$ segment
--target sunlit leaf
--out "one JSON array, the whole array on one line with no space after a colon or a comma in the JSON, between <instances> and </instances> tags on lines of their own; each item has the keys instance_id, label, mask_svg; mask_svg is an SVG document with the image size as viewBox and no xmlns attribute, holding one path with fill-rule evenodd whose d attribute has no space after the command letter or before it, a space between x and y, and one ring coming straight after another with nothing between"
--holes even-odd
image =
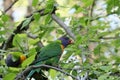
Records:
<instances>
[{"instance_id":1,"label":"sunlit leaf","mask_svg":"<svg viewBox=\"0 0 120 80\"><path fill-rule=\"evenodd\" d=\"M7 15L2 15L2 19L5 23L9 18L9 16Z\"/></svg>"},{"instance_id":2,"label":"sunlit leaf","mask_svg":"<svg viewBox=\"0 0 120 80\"><path fill-rule=\"evenodd\" d=\"M56 75L57 71L56 70L50 69L50 75L53 80L55 78L57 74Z\"/></svg>"},{"instance_id":3,"label":"sunlit leaf","mask_svg":"<svg viewBox=\"0 0 120 80\"><path fill-rule=\"evenodd\" d=\"M112 68L112 66L110 65L108 66L101 66L100 69L105 71L106 72L110 71Z\"/></svg>"},{"instance_id":4,"label":"sunlit leaf","mask_svg":"<svg viewBox=\"0 0 120 80\"><path fill-rule=\"evenodd\" d=\"M31 20L33 17L32 16L30 17L25 20L24 21L21 28L22 29L30 24Z\"/></svg>"},{"instance_id":5,"label":"sunlit leaf","mask_svg":"<svg viewBox=\"0 0 120 80\"><path fill-rule=\"evenodd\" d=\"M0 21L0 28L4 26L2 21Z\"/></svg>"},{"instance_id":6,"label":"sunlit leaf","mask_svg":"<svg viewBox=\"0 0 120 80\"><path fill-rule=\"evenodd\" d=\"M45 20L45 24L48 24L51 20L51 15L47 15L46 19Z\"/></svg>"},{"instance_id":7,"label":"sunlit leaf","mask_svg":"<svg viewBox=\"0 0 120 80\"><path fill-rule=\"evenodd\" d=\"M14 61L18 60L20 55L22 55L22 53L20 52L13 52L9 54L12 54L12 60Z\"/></svg>"},{"instance_id":8,"label":"sunlit leaf","mask_svg":"<svg viewBox=\"0 0 120 80\"><path fill-rule=\"evenodd\" d=\"M101 49L101 45L98 45L94 50L94 54L100 54Z\"/></svg>"},{"instance_id":9,"label":"sunlit leaf","mask_svg":"<svg viewBox=\"0 0 120 80\"><path fill-rule=\"evenodd\" d=\"M32 0L32 6L36 6L38 4L39 0Z\"/></svg>"},{"instance_id":10,"label":"sunlit leaf","mask_svg":"<svg viewBox=\"0 0 120 80\"><path fill-rule=\"evenodd\" d=\"M52 12L54 7L54 0L48 0L46 6L45 12L48 13Z\"/></svg>"},{"instance_id":11,"label":"sunlit leaf","mask_svg":"<svg viewBox=\"0 0 120 80\"><path fill-rule=\"evenodd\" d=\"M14 80L14 79L16 75L15 73L8 73L8 75L7 73L3 79L4 80Z\"/></svg>"},{"instance_id":12,"label":"sunlit leaf","mask_svg":"<svg viewBox=\"0 0 120 80\"><path fill-rule=\"evenodd\" d=\"M8 71L13 72L15 73L20 71L21 69L22 68L10 67L9 67Z\"/></svg>"},{"instance_id":13,"label":"sunlit leaf","mask_svg":"<svg viewBox=\"0 0 120 80\"><path fill-rule=\"evenodd\" d=\"M35 58L35 55L37 54L35 54L31 56L24 61L21 65L23 67L25 67L32 63Z\"/></svg>"},{"instance_id":14,"label":"sunlit leaf","mask_svg":"<svg viewBox=\"0 0 120 80\"><path fill-rule=\"evenodd\" d=\"M40 17L40 14L39 13L35 13L34 15L34 19L37 21L39 21Z\"/></svg>"},{"instance_id":15,"label":"sunlit leaf","mask_svg":"<svg viewBox=\"0 0 120 80\"><path fill-rule=\"evenodd\" d=\"M116 47L116 48L120 47L120 39L116 39L114 42L114 44Z\"/></svg>"},{"instance_id":16,"label":"sunlit leaf","mask_svg":"<svg viewBox=\"0 0 120 80\"><path fill-rule=\"evenodd\" d=\"M120 9L119 6L120 8L119 0L113 0L115 1L109 0L107 0L107 10L108 14L113 13L115 13L120 14ZM117 8L118 6L118 10ZM116 11L115 9L116 7Z\"/></svg>"},{"instance_id":17,"label":"sunlit leaf","mask_svg":"<svg viewBox=\"0 0 120 80\"><path fill-rule=\"evenodd\" d=\"M26 46L22 44L24 44L28 41L26 41L27 35L25 34L19 34L15 35L15 36L12 43L14 46L18 48L22 51L24 51L24 48L22 48Z\"/></svg>"},{"instance_id":18,"label":"sunlit leaf","mask_svg":"<svg viewBox=\"0 0 120 80\"><path fill-rule=\"evenodd\" d=\"M109 75L106 74L102 75L99 77L98 76L98 80L106 80L108 76Z\"/></svg>"},{"instance_id":19,"label":"sunlit leaf","mask_svg":"<svg viewBox=\"0 0 120 80\"><path fill-rule=\"evenodd\" d=\"M88 0L90 1L86 0L83 0L85 7L92 5L92 4L94 0Z\"/></svg>"}]
</instances>

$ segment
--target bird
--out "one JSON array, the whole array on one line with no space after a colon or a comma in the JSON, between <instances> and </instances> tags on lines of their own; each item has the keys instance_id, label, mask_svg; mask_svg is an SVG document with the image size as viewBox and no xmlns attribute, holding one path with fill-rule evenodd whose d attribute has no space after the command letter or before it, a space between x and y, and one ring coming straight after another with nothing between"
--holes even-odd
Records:
<instances>
[{"instance_id":1,"label":"bird","mask_svg":"<svg viewBox=\"0 0 120 80\"><path fill-rule=\"evenodd\" d=\"M6 65L9 67L18 67L25 59L26 61L26 56L22 54L21 55L17 55L13 54L9 53L11 54L8 54L5 60Z\"/></svg>"},{"instance_id":2,"label":"bird","mask_svg":"<svg viewBox=\"0 0 120 80\"><path fill-rule=\"evenodd\" d=\"M50 43L41 49L36 55L35 59L31 64L31 65L35 65L35 66L39 65L44 64L55 66L57 66L60 58L64 50L64 47L65 49L68 45L73 43L73 42L70 38L66 36L63 36L54 41ZM42 68L38 68L40 69L35 69L30 71L27 76L26 79L27 80L29 79L30 80L33 78L36 80L48 80L48 79L43 72Z\"/></svg>"}]
</instances>

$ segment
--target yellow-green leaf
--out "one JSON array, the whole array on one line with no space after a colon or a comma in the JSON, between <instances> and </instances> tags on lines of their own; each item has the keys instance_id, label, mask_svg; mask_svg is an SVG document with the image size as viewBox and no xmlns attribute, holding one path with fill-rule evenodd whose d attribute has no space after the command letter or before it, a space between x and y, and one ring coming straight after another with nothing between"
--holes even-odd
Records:
<instances>
[{"instance_id":1,"label":"yellow-green leaf","mask_svg":"<svg viewBox=\"0 0 120 80\"><path fill-rule=\"evenodd\" d=\"M8 73L8 75L7 73L3 79L4 80L14 80L14 79L16 75L15 73Z\"/></svg>"}]
</instances>

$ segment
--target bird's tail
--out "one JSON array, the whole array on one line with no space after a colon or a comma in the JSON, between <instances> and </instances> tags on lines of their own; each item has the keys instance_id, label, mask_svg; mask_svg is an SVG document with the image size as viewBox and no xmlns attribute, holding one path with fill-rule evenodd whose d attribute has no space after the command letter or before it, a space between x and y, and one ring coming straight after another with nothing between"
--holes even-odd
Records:
<instances>
[{"instance_id":1,"label":"bird's tail","mask_svg":"<svg viewBox=\"0 0 120 80\"><path fill-rule=\"evenodd\" d=\"M44 73L39 69L40 70L36 69L38 70L32 70L28 75L26 79L27 80L31 80L33 78L36 80L48 80L48 79Z\"/></svg>"}]
</instances>

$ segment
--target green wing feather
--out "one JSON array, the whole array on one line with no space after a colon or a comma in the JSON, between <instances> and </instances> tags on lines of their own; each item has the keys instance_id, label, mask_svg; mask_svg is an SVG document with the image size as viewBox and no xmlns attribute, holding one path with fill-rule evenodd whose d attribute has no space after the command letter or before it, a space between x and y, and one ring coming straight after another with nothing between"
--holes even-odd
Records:
<instances>
[{"instance_id":1,"label":"green wing feather","mask_svg":"<svg viewBox=\"0 0 120 80\"><path fill-rule=\"evenodd\" d=\"M44 62L45 60L45 63L48 59L51 63L54 63L50 61L52 60L55 60L57 63L59 60L59 58L57 57L61 56L62 52L61 46L61 42L59 41L55 41L51 43L41 49L39 53L37 53L37 56L34 62L32 63L34 64L40 62ZM57 59L57 60L56 61L56 59Z\"/></svg>"},{"instance_id":2,"label":"green wing feather","mask_svg":"<svg viewBox=\"0 0 120 80\"><path fill-rule=\"evenodd\" d=\"M58 65L57 64L62 53L61 43L62 42L58 40L58 41L51 42L51 43L41 49L40 52L37 53L35 61L31 64L33 65L37 65L46 64ZM34 69L36 70L32 70L29 74L27 78L31 77L35 72L39 72L42 70L38 69Z\"/></svg>"}]
</instances>

